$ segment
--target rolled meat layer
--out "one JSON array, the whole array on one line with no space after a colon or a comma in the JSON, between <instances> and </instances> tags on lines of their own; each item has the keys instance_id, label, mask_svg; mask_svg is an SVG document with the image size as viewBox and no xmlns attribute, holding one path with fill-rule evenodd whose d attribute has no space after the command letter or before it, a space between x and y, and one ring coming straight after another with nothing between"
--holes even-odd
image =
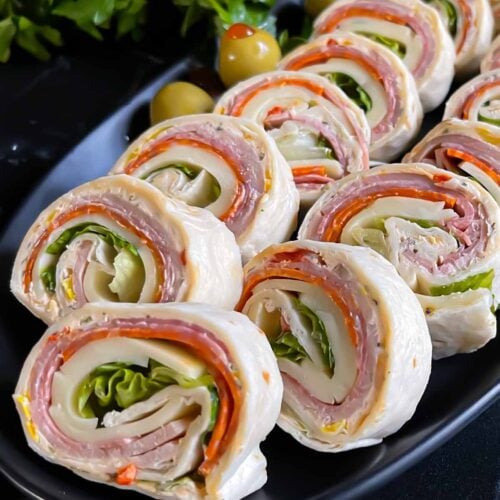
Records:
<instances>
[{"instance_id":1,"label":"rolled meat layer","mask_svg":"<svg viewBox=\"0 0 500 500\"><path fill-rule=\"evenodd\" d=\"M344 91L364 112L371 130L370 158L379 161L390 161L398 157L414 139L420 128L423 114L414 80L408 70L398 56L368 38L339 30L312 40L294 50L282 60L280 67L285 70L300 70L319 74L326 77Z\"/></svg>"},{"instance_id":2,"label":"rolled meat layer","mask_svg":"<svg viewBox=\"0 0 500 500\"><path fill-rule=\"evenodd\" d=\"M287 240L296 227L299 198L289 166L274 143L260 127L250 121L238 118L208 114L183 117L165 121L149 129L131 144L112 169L111 174L124 173L146 180L167 195L185 202L190 205L205 208L225 223L234 234L245 261L270 244Z\"/></svg>"},{"instance_id":3,"label":"rolled meat layer","mask_svg":"<svg viewBox=\"0 0 500 500\"><path fill-rule=\"evenodd\" d=\"M455 50L452 40L435 10L423 2L411 0L340 0L335 2L320 15L314 23L314 36L331 33L338 29L353 32L371 39L395 53L404 63L414 77L424 111L430 111L443 102L449 90L454 74Z\"/></svg>"},{"instance_id":4,"label":"rolled meat layer","mask_svg":"<svg viewBox=\"0 0 500 500\"><path fill-rule=\"evenodd\" d=\"M483 59L481 63L481 72L483 73L494 70L500 69L500 36L497 36L491 45L488 51Z\"/></svg>"},{"instance_id":5,"label":"rolled meat layer","mask_svg":"<svg viewBox=\"0 0 500 500\"><path fill-rule=\"evenodd\" d=\"M282 394L282 383L273 353L264 335L244 315L201 304L158 304L148 305L104 304L88 304L50 327L31 352L24 365L14 396L27 440L31 448L47 460L66 467L85 478L117 487L136 490L156 498L241 498L260 488L266 482L266 461L259 449L259 444L273 428L278 417Z\"/></svg>"},{"instance_id":6,"label":"rolled meat layer","mask_svg":"<svg viewBox=\"0 0 500 500\"><path fill-rule=\"evenodd\" d=\"M317 199L324 188L334 181L350 173L368 169L368 146L370 139L370 129L362 110L356 105L340 90L325 78L317 75L290 71L277 71L256 76L243 82L228 90L220 99L215 108L215 113L247 118L263 126L291 166L295 182L303 204L309 205Z\"/></svg>"},{"instance_id":7,"label":"rolled meat layer","mask_svg":"<svg viewBox=\"0 0 500 500\"><path fill-rule=\"evenodd\" d=\"M207 210L189 206L166 196L146 182L126 175L118 175L98 179L78 187L59 198L40 214L26 235L16 256L11 281L11 288L16 297L34 314L49 324L87 302L105 301L114 302L142 302L146 303L180 301L206 302L232 309L241 290L242 269L240 252L232 233Z\"/></svg>"},{"instance_id":8,"label":"rolled meat layer","mask_svg":"<svg viewBox=\"0 0 500 500\"><path fill-rule=\"evenodd\" d=\"M431 345L424 315L414 295L392 266L372 250L345 245L307 241L298 241L270 247L250 261L245 268L244 290L239 306L266 334L278 361L284 384L284 393L279 425L304 445L319 451L336 452L377 444L385 437L395 432L412 416L426 386L431 370Z\"/></svg>"},{"instance_id":9,"label":"rolled meat layer","mask_svg":"<svg viewBox=\"0 0 500 500\"><path fill-rule=\"evenodd\" d=\"M461 76L468 75L477 72L481 61L490 45L494 29L494 21L490 4L488 0L423 0L436 8L455 43L456 57L455 70Z\"/></svg>"},{"instance_id":10,"label":"rolled meat layer","mask_svg":"<svg viewBox=\"0 0 500 500\"><path fill-rule=\"evenodd\" d=\"M493 15L494 21L494 31L497 35L500 31L500 0L490 0L490 3Z\"/></svg>"},{"instance_id":11,"label":"rolled meat layer","mask_svg":"<svg viewBox=\"0 0 500 500\"><path fill-rule=\"evenodd\" d=\"M466 121L455 119L449 119L439 124L433 129L403 158L404 162L411 163L422 162L431 164L443 169L473 178L482 184L496 200L500 205L500 128L485 123Z\"/></svg>"},{"instance_id":12,"label":"rolled meat layer","mask_svg":"<svg viewBox=\"0 0 500 500\"><path fill-rule=\"evenodd\" d=\"M496 335L496 318L494 313L500 296L500 210L495 200L479 183L423 163L378 166L358 175L344 178L323 195L308 213L299 231L299 238L335 242L371 247L389 260L416 294L425 312L434 347L434 357L438 358L461 352L471 352L481 347Z\"/></svg>"},{"instance_id":13,"label":"rolled meat layer","mask_svg":"<svg viewBox=\"0 0 500 500\"><path fill-rule=\"evenodd\" d=\"M447 102L443 119L453 118L457 118L465 120L478 121L489 123L493 125L500 126L500 68L477 76L464 84L457 90L452 95Z\"/></svg>"}]
</instances>

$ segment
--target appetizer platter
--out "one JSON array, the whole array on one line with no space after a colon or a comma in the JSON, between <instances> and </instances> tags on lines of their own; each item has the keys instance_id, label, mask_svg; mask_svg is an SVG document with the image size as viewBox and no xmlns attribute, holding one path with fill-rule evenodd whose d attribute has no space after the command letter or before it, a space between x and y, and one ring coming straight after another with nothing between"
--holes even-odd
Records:
<instances>
[{"instance_id":1,"label":"appetizer platter","mask_svg":"<svg viewBox=\"0 0 500 500\"><path fill-rule=\"evenodd\" d=\"M322 5L280 3L272 15L254 15L254 25L236 22L217 9L220 37L209 80L193 78L193 70L207 63L194 54L181 60L116 111L57 164L16 211L0 239L12 293L26 309L15 309L16 320L28 330L30 343L15 344L19 332L7 313L1 322L0 341L15 354L7 432L0 431L0 472L34 498L171 498L198 499L360 497L414 464L458 431L500 395L497 324L500 289L500 140L498 40L494 40L495 18L489 1L338 0ZM303 17L300 30L283 28L293 15ZM149 121L135 119L144 107L149 108ZM268 21L278 17L278 35Z\"/></svg>"}]
</instances>

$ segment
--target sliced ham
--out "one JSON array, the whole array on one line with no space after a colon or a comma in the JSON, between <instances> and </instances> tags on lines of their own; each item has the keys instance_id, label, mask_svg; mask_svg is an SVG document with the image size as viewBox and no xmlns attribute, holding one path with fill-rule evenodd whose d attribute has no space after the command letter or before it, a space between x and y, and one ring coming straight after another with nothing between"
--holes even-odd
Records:
<instances>
[{"instance_id":1,"label":"sliced ham","mask_svg":"<svg viewBox=\"0 0 500 500\"><path fill-rule=\"evenodd\" d=\"M282 386L277 365L267 341L260 331L243 315L202 304L130 305L129 304L87 304L47 330L26 361L14 396L29 444L39 454L88 478L111 485L120 485L160 499L188 494L190 498L213 497L242 498L259 488L265 481L265 460L259 449L259 444L273 427L278 416L282 393ZM125 409L108 411L99 425L97 417L89 419L77 414L73 399L83 379L99 366L117 363L145 366L152 360L165 366L187 382L171 383ZM258 410L260 419L253 418Z\"/></svg>"},{"instance_id":2,"label":"sliced ham","mask_svg":"<svg viewBox=\"0 0 500 500\"><path fill-rule=\"evenodd\" d=\"M424 304L435 349L434 357L448 356L457 352L470 352L481 347L496 334L495 317L492 311L496 307L499 283L497 277L500 273L500 234L498 230L500 210L493 197L476 182L425 163L409 163L378 166L363 174L346 178L328 189L308 213L299 231L299 238L343 243L372 247L390 261ZM468 328L457 328L457 317L466 317L473 310L485 327L472 339ZM461 294L468 298L459 309L441 299L443 295L457 296ZM473 151L474 140L460 140L465 148ZM482 147L483 152L496 153L492 148ZM429 162L442 161L439 154ZM449 124L444 123L441 130L450 130ZM451 141L457 141L455 130L451 136ZM427 152L419 160L428 161ZM484 300L484 293L490 300Z\"/></svg>"},{"instance_id":3,"label":"sliced ham","mask_svg":"<svg viewBox=\"0 0 500 500\"><path fill-rule=\"evenodd\" d=\"M232 233L209 212L166 197L146 182L126 175L118 175L95 180L81 186L60 197L40 214L26 235L19 249L12 274L11 287L16 297L45 322L51 323L89 300L88 287L96 287L92 300L118 300L110 288L110 282L116 276L120 287L137 287L138 302L205 301L232 308L240 289L241 259L239 250ZM60 243L57 251L48 252L49 247L65 232L77 228L81 230L89 225L97 227L99 232L84 232L71 241ZM56 271L53 277L55 290L50 289L42 277L48 270L57 266L60 260L64 271ZM66 272L70 275L75 300L66 300L68 283L63 283ZM119 265L120 252L126 252L126 264ZM215 247L212 240L217 242L217 258L212 257ZM106 262L98 262L98 250ZM106 271L99 274L99 265Z\"/></svg>"},{"instance_id":4,"label":"sliced ham","mask_svg":"<svg viewBox=\"0 0 500 500\"><path fill-rule=\"evenodd\" d=\"M285 323L287 335L293 334L310 358L297 359L277 356L284 383L284 398L279 425L306 446L322 451L335 452L375 444L398 429L412 414L427 382L430 371L431 348L424 316L411 291L390 265L373 251L339 244L299 241L271 247L250 261L245 269L244 291L238 307L263 329L272 343L276 337L269 315L275 311L290 318ZM297 312L289 309L288 302L278 302L278 298L291 293L298 300L308 304L322 320L328 340L321 343L332 349L335 360L333 375L324 376L322 362L315 362L309 337L305 339L298 331ZM397 317L393 308L385 303L398 296L398 317L404 317L404 321L393 321L387 315ZM338 396L326 397L329 392Z\"/></svg>"},{"instance_id":5,"label":"sliced ham","mask_svg":"<svg viewBox=\"0 0 500 500\"><path fill-rule=\"evenodd\" d=\"M379 41L388 40L391 44L398 43L401 48L398 54L414 77L425 112L437 107L445 98L454 75L455 51L452 40L441 21L437 12L423 2L414 2L410 0L341 0L335 2L322 13L314 22L314 37L333 32L338 29L372 37Z\"/></svg>"}]
</instances>

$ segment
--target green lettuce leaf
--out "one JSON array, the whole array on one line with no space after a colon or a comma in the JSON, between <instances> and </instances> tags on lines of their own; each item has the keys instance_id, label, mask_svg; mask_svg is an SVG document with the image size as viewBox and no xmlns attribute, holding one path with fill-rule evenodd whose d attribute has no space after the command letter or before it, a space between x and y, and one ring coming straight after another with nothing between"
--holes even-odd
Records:
<instances>
[{"instance_id":1,"label":"green lettuce leaf","mask_svg":"<svg viewBox=\"0 0 500 500\"><path fill-rule=\"evenodd\" d=\"M495 119L484 116L479 114L478 116L478 120L482 122L488 123L496 126L500 126L500 119Z\"/></svg>"},{"instance_id":2,"label":"green lettuce leaf","mask_svg":"<svg viewBox=\"0 0 500 500\"><path fill-rule=\"evenodd\" d=\"M336 85L353 101L366 113L372 109L373 105L371 98L367 92L351 77L344 73L336 72L334 73L329 73L324 75L333 83Z\"/></svg>"},{"instance_id":3,"label":"green lettuce leaf","mask_svg":"<svg viewBox=\"0 0 500 500\"><path fill-rule=\"evenodd\" d=\"M406 54L406 48L404 44L396 40L376 33L368 32L357 32L357 33L378 43L384 46L390 50L403 60Z\"/></svg>"},{"instance_id":4,"label":"green lettuce leaf","mask_svg":"<svg viewBox=\"0 0 500 500\"><path fill-rule=\"evenodd\" d=\"M335 361L334 356L323 321L319 317L316 313L299 300L295 298L294 305L298 312L308 319L310 323L311 335L318 345L322 353L325 365L330 376L333 376L333 373L335 365Z\"/></svg>"},{"instance_id":5,"label":"green lettuce leaf","mask_svg":"<svg viewBox=\"0 0 500 500\"><path fill-rule=\"evenodd\" d=\"M428 3L433 3L440 4L442 7L447 19L448 30L454 38L457 32L458 16L456 9L452 2L448 0L424 0Z\"/></svg>"},{"instance_id":6,"label":"green lettuce leaf","mask_svg":"<svg viewBox=\"0 0 500 500\"><path fill-rule=\"evenodd\" d=\"M125 409L136 403L147 399L160 390L170 385L176 384L185 388L191 388L205 385L210 391L212 400L211 417L211 423L212 429L217 416L218 406L218 397L213 378L210 374L205 374L197 379L190 379L169 368L151 359L147 368L127 363L115 362L101 365L93 370L80 384L76 391L75 395L78 414L84 418L102 418L108 411Z\"/></svg>"},{"instance_id":7,"label":"green lettuce leaf","mask_svg":"<svg viewBox=\"0 0 500 500\"><path fill-rule=\"evenodd\" d=\"M114 232L98 224L90 223L84 223L68 229L63 232L55 241L48 245L45 251L49 254L59 256L74 239L79 236L86 233L91 233L99 235L105 242L113 246L117 250L125 249L135 256L139 256L136 247Z\"/></svg>"},{"instance_id":8,"label":"green lettuce leaf","mask_svg":"<svg viewBox=\"0 0 500 500\"><path fill-rule=\"evenodd\" d=\"M317 146L323 148L327 159L336 159L336 156L334 151L329 142L324 136L320 135L317 142Z\"/></svg>"},{"instance_id":9,"label":"green lettuce leaf","mask_svg":"<svg viewBox=\"0 0 500 500\"><path fill-rule=\"evenodd\" d=\"M198 176L199 172L187 164L175 163L177 164L172 164L164 166L149 172L142 176L141 179L145 180L157 173L166 169L173 168L178 170L185 174L188 178L193 179Z\"/></svg>"},{"instance_id":10,"label":"green lettuce leaf","mask_svg":"<svg viewBox=\"0 0 500 500\"><path fill-rule=\"evenodd\" d=\"M143 263L141 258L137 255L132 254L128 249L122 249L116 256L113 263L115 270L115 275L108 288L113 292L117 294L121 302L138 302L145 279L145 272Z\"/></svg>"},{"instance_id":11,"label":"green lettuce leaf","mask_svg":"<svg viewBox=\"0 0 500 500\"><path fill-rule=\"evenodd\" d=\"M294 362L300 362L309 357L306 352L297 339L291 332L282 332L271 344L272 349L276 357L286 358Z\"/></svg>"},{"instance_id":12,"label":"green lettuce leaf","mask_svg":"<svg viewBox=\"0 0 500 500\"><path fill-rule=\"evenodd\" d=\"M423 228L441 227L435 222L430 220L422 219L418 219L406 217L397 216L397 217L414 223L418 225ZM371 220L369 226L370 228L375 229L386 232L385 226L385 222L389 216L384 217L377 217Z\"/></svg>"},{"instance_id":13,"label":"green lettuce leaf","mask_svg":"<svg viewBox=\"0 0 500 500\"><path fill-rule=\"evenodd\" d=\"M482 288L486 288L491 290L494 278L494 269L486 272L471 276L463 280L446 285L431 287L430 292L432 296L437 296L448 295L454 293L464 292L470 290L476 290Z\"/></svg>"},{"instance_id":14,"label":"green lettuce leaf","mask_svg":"<svg viewBox=\"0 0 500 500\"><path fill-rule=\"evenodd\" d=\"M55 275L56 271L56 267L57 266L53 265L48 266L41 272L40 277L44 286L48 291L53 292L55 291L56 279Z\"/></svg>"}]
</instances>

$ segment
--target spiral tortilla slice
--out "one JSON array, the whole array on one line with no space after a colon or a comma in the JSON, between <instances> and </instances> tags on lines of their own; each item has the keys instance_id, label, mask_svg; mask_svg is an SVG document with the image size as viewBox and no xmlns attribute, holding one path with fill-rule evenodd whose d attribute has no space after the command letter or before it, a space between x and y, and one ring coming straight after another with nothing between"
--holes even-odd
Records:
<instances>
[{"instance_id":1,"label":"spiral tortilla slice","mask_svg":"<svg viewBox=\"0 0 500 500\"><path fill-rule=\"evenodd\" d=\"M342 89L364 112L371 129L370 158L380 161L390 161L399 156L413 140L420 129L423 114L413 77L398 57L375 42L365 37L339 30L333 33L322 36L300 46L285 57L280 65L283 70L298 70L316 73L328 78Z\"/></svg>"},{"instance_id":2,"label":"spiral tortilla slice","mask_svg":"<svg viewBox=\"0 0 500 500\"><path fill-rule=\"evenodd\" d=\"M447 102L444 113L443 120L450 118L457 118L465 120L478 121L489 123L496 126L500 126L500 68L477 76L464 84L457 90L452 95Z\"/></svg>"},{"instance_id":3,"label":"spiral tortilla slice","mask_svg":"<svg viewBox=\"0 0 500 500\"><path fill-rule=\"evenodd\" d=\"M340 181L321 197L308 213L299 231L299 238L335 242L371 247L389 260L416 294L425 312L434 348L434 357L438 358L461 352L471 352L483 346L496 335L496 318L494 313L500 297L500 208L491 195L477 182L423 163L410 163L379 166L356 176L349 176Z\"/></svg>"},{"instance_id":4,"label":"spiral tortilla slice","mask_svg":"<svg viewBox=\"0 0 500 500\"><path fill-rule=\"evenodd\" d=\"M455 50L450 36L447 32L436 11L423 2L410 0L341 0L335 2L320 15L314 23L314 36L331 33L338 29L359 34L371 39L395 53L404 63L414 77L424 111L429 111L437 107L445 98L449 90L454 74Z\"/></svg>"},{"instance_id":5,"label":"spiral tortilla slice","mask_svg":"<svg viewBox=\"0 0 500 500\"><path fill-rule=\"evenodd\" d=\"M98 301L151 303L156 302L186 301L207 302L227 308L233 307L240 293L242 272L240 252L232 233L208 211L188 205L167 197L146 182L126 175L118 175L94 180L72 190L55 201L39 215L22 242L15 260L11 281L11 288L16 297L34 314L49 324L85 303Z\"/></svg>"},{"instance_id":6,"label":"spiral tortilla slice","mask_svg":"<svg viewBox=\"0 0 500 500\"><path fill-rule=\"evenodd\" d=\"M485 73L493 70L500 69L500 36L497 36L491 45L488 51L484 57L481 63L481 72Z\"/></svg>"},{"instance_id":7,"label":"spiral tortilla slice","mask_svg":"<svg viewBox=\"0 0 500 500\"><path fill-rule=\"evenodd\" d=\"M265 337L244 315L203 304L88 304L67 316L49 328L32 350L24 365L14 396L27 440L32 449L51 462L64 466L88 479L114 486L136 490L156 498L241 498L261 487L266 482L266 461L258 446L272 429L278 417L282 393L282 384L276 361Z\"/></svg>"},{"instance_id":8,"label":"spiral tortilla slice","mask_svg":"<svg viewBox=\"0 0 500 500\"><path fill-rule=\"evenodd\" d=\"M303 204L309 205L316 200L324 188L335 180L349 173L368 169L368 146L370 138L370 128L362 111L340 90L326 79L318 75L286 71L276 71L256 76L243 82L228 90L220 99L215 108L215 113L247 118L252 120L265 128L291 166L295 182Z\"/></svg>"},{"instance_id":9,"label":"spiral tortilla slice","mask_svg":"<svg viewBox=\"0 0 500 500\"><path fill-rule=\"evenodd\" d=\"M404 157L403 161L408 163L423 162L457 173L474 178L486 188L500 205L500 128L484 123L451 119L440 123L433 129Z\"/></svg>"},{"instance_id":10,"label":"spiral tortilla slice","mask_svg":"<svg viewBox=\"0 0 500 500\"><path fill-rule=\"evenodd\" d=\"M245 119L208 114L183 117L165 121L149 129L131 144L109 173L125 173L145 180L157 187L165 194L194 206L206 208L226 224L235 235L245 261L270 244L287 240L296 226L299 198L289 167L275 145L260 127Z\"/></svg>"},{"instance_id":11,"label":"spiral tortilla slice","mask_svg":"<svg viewBox=\"0 0 500 500\"><path fill-rule=\"evenodd\" d=\"M455 42L456 56L455 68L458 75L463 76L477 72L480 63L490 45L494 28L494 21L491 8L488 0L424 0L437 10L444 24Z\"/></svg>"},{"instance_id":12,"label":"spiral tortilla slice","mask_svg":"<svg viewBox=\"0 0 500 500\"><path fill-rule=\"evenodd\" d=\"M373 445L395 432L412 416L426 386L431 370L431 344L424 315L414 295L392 266L372 250L344 245L309 241L298 241L270 247L250 261L245 268L244 291L238 307L265 332L277 357L284 384L284 395L279 425L304 445L319 451L336 452Z\"/></svg>"}]
</instances>

